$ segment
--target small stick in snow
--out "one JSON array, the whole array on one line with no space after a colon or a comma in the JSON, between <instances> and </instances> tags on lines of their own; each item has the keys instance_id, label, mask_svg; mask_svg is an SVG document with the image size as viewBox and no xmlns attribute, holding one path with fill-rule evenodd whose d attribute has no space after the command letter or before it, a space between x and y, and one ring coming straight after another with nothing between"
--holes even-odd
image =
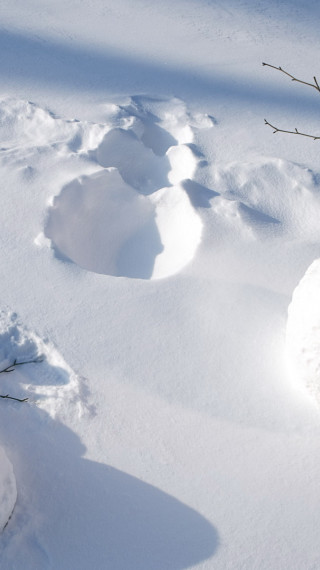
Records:
<instances>
[{"instance_id":1,"label":"small stick in snow","mask_svg":"<svg viewBox=\"0 0 320 570\"><path fill-rule=\"evenodd\" d=\"M318 91L320 92L320 88L317 80L315 76L313 77L314 81L314 85L313 83L306 82L302 80L296 78L292 75L279 66L279 67L266 63L262 63L263 66L267 66L280 71L291 78L291 80L297 82L310 86L314 88Z\"/></svg>"},{"instance_id":2,"label":"small stick in snow","mask_svg":"<svg viewBox=\"0 0 320 570\"><path fill-rule=\"evenodd\" d=\"M0 369L0 374L3 373L8 373L13 372L16 367L21 365L33 363L39 363L43 361L43 359L39 358L36 359L27 361L19 362L15 359L12 364L1 370ZM20 402L25 402L29 400L29 398L25 398L21 399L13 397L12 397L7 394L8 395L0 395L1 400L2 399L8 399Z\"/></svg>"},{"instance_id":3,"label":"small stick in snow","mask_svg":"<svg viewBox=\"0 0 320 570\"><path fill-rule=\"evenodd\" d=\"M316 136L300 132L295 128L295 130L293 131L286 130L280 129L276 127L271 124L265 119L264 120L266 125L270 126L273 130L274 128L274 134L278 132L281 132L286 133L299 135L308 137L313 139L316 140L320 139L320 136Z\"/></svg>"}]
</instances>

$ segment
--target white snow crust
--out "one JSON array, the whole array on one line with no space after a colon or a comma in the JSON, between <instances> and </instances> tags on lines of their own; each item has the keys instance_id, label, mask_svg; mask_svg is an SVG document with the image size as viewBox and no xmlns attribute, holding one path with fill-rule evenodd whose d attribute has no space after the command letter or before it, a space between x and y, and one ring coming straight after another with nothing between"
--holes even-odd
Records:
<instances>
[{"instance_id":1,"label":"white snow crust","mask_svg":"<svg viewBox=\"0 0 320 570\"><path fill-rule=\"evenodd\" d=\"M264 117L278 128L319 135L319 92L261 64L280 66L301 80L311 83L318 70L320 4L314 0L224 0L180 0L175 2L143 0L1 0L0 61L0 395L24 400L0 398L0 568L4 570L313 570L320 569L320 356L320 191L319 140L276 132L264 124Z\"/></svg>"}]
</instances>

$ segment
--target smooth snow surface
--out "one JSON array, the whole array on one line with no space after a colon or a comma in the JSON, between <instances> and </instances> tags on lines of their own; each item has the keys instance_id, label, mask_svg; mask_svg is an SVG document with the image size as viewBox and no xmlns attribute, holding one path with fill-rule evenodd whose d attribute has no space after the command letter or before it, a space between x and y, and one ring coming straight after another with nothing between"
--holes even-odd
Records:
<instances>
[{"instance_id":1,"label":"smooth snow surface","mask_svg":"<svg viewBox=\"0 0 320 570\"><path fill-rule=\"evenodd\" d=\"M262 61L281 67L307 83L318 73L320 4L316 1L236 0L134 0L1 0L0 125L0 371L17 361L11 373L0 373L0 394L28 401L0 399L0 528L0 568L4 570L316 570L320 569L320 375L319 370L320 142L296 135L275 134L264 123L264 117L278 128L320 135L318 120L320 100L316 90L291 80L281 72L261 65Z\"/></svg>"}]
</instances>

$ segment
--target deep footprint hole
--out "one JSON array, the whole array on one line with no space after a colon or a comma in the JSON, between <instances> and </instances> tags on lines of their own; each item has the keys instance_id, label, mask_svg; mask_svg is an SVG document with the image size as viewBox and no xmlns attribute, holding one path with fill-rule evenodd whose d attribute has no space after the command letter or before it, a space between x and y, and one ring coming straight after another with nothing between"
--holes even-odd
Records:
<instances>
[{"instance_id":1,"label":"deep footprint hole","mask_svg":"<svg viewBox=\"0 0 320 570\"><path fill-rule=\"evenodd\" d=\"M185 109L178 100L177 115L163 108L160 114L170 127L169 131L164 129L159 118L148 110L137 99L131 106L120 108L118 125L107 132L92 156L104 170L92 175L76 179L63 188L49 209L45 227L45 236L50 239L57 258L72 261L87 270L102 274L144 279L155 279L170 276L181 270L193 257L201 238L202 224L194 206L201 205L189 196L198 189L189 189L193 181L183 182L193 177L200 158L190 142L190 128L186 122ZM162 106L163 102L155 101Z\"/></svg>"},{"instance_id":2,"label":"deep footprint hole","mask_svg":"<svg viewBox=\"0 0 320 570\"><path fill-rule=\"evenodd\" d=\"M45 229L45 234L51 241L57 257L70 260L87 270L102 274L144 279L154 279L166 277L176 273L191 260L200 241L202 226L200 219L192 207L186 192L179 186L164 188L149 196L142 195L137 192L123 180L117 169L111 168L92 175L79 178L66 185L54 200L53 206L49 208Z\"/></svg>"},{"instance_id":3,"label":"deep footprint hole","mask_svg":"<svg viewBox=\"0 0 320 570\"><path fill-rule=\"evenodd\" d=\"M149 194L161 188L169 185L168 175L171 168L169 160L167 156L157 156L152 149L147 146L140 141L134 132L119 128L114 128L107 133L96 151L96 158L99 164L104 167L114 167L118 169L124 181L138 191L144 194Z\"/></svg>"}]
</instances>

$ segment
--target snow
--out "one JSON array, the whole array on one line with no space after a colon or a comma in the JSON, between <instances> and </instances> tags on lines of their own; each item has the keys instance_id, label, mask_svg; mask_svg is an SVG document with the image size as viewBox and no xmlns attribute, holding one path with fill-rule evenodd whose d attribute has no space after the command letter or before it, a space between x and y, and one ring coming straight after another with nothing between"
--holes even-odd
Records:
<instances>
[{"instance_id":1,"label":"snow","mask_svg":"<svg viewBox=\"0 0 320 570\"><path fill-rule=\"evenodd\" d=\"M318 134L316 118L319 107L319 93L260 63L277 64L307 82L317 73L314 56L319 45L318 29L319 5L314 0L283 2L260 0L184 0L155 2L151 0L69 0L2 0L1 9L0 173L1 177L0 242L1 285L0 328L0 371L17 361L12 372L0 374L0 394L29 401L0 400L0 528L0 567L5 569L154 570L212 569L315 570L320 567L319 530L320 427L319 414L319 287L320 197L319 142L303 137L272 133L263 118L280 128Z\"/></svg>"},{"instance_id":2,"label":"snow","mask_svg":"<svg viewBox=\"0 0 320 570\"><path fill-rule=\"evenodd\" d=\"M167 102L168 110L164 120L153 115L149 119L150 111L144 110L140 101L138 108L134 101L128 108L119 108L113 119L117 126L109 125L109 129L98 146L92 149L90 154L104 170L100 170L89 176L79 178L66 185L54 200L49 212L44 234L52 241L58 256L63 255L88 270L108 275L136 278L163 278L177 273L192 259L201 238L202 222L192 207L184 189L178 185L184 181L188 181L196 169L199 160L188 144L178 144L179 140L193 139L184 108L178 100ZM81 140L82 126L79 122L78 133L72 134L79 139L78 152L84 152ZM178 114L178 120L172 114L172 106Z\"/></svg>"},{"instance_id":3,"label":"snow","mask_svg":"<svg viewBox=\"0 0 320 570\"><path fill-rule=\"evenodd\" d=\"M320 280L319 279L319 268L320 264L319 259L316 259L307 270L305 274L293 293L292 301L289 307L286 335L286 351L288 363L288 368L293 379L295 379L297 389L307 388L318 403L319 401L320 383L319 370L320 372L319 350L319 328L320 318L319 295Z\"/></svg>"},{"instance_id":4,"label":"snow","mask_svg":"<svg viewBox=\"0 0 320 570\"><path fill-rule=\"evenodd\" d=\"M7 457L3 449L0 449L0 518L0 527L2 531L9 520L15 505L17 497L16 481L14 475L12 466Z\"/></svg>"}]
</instances>

